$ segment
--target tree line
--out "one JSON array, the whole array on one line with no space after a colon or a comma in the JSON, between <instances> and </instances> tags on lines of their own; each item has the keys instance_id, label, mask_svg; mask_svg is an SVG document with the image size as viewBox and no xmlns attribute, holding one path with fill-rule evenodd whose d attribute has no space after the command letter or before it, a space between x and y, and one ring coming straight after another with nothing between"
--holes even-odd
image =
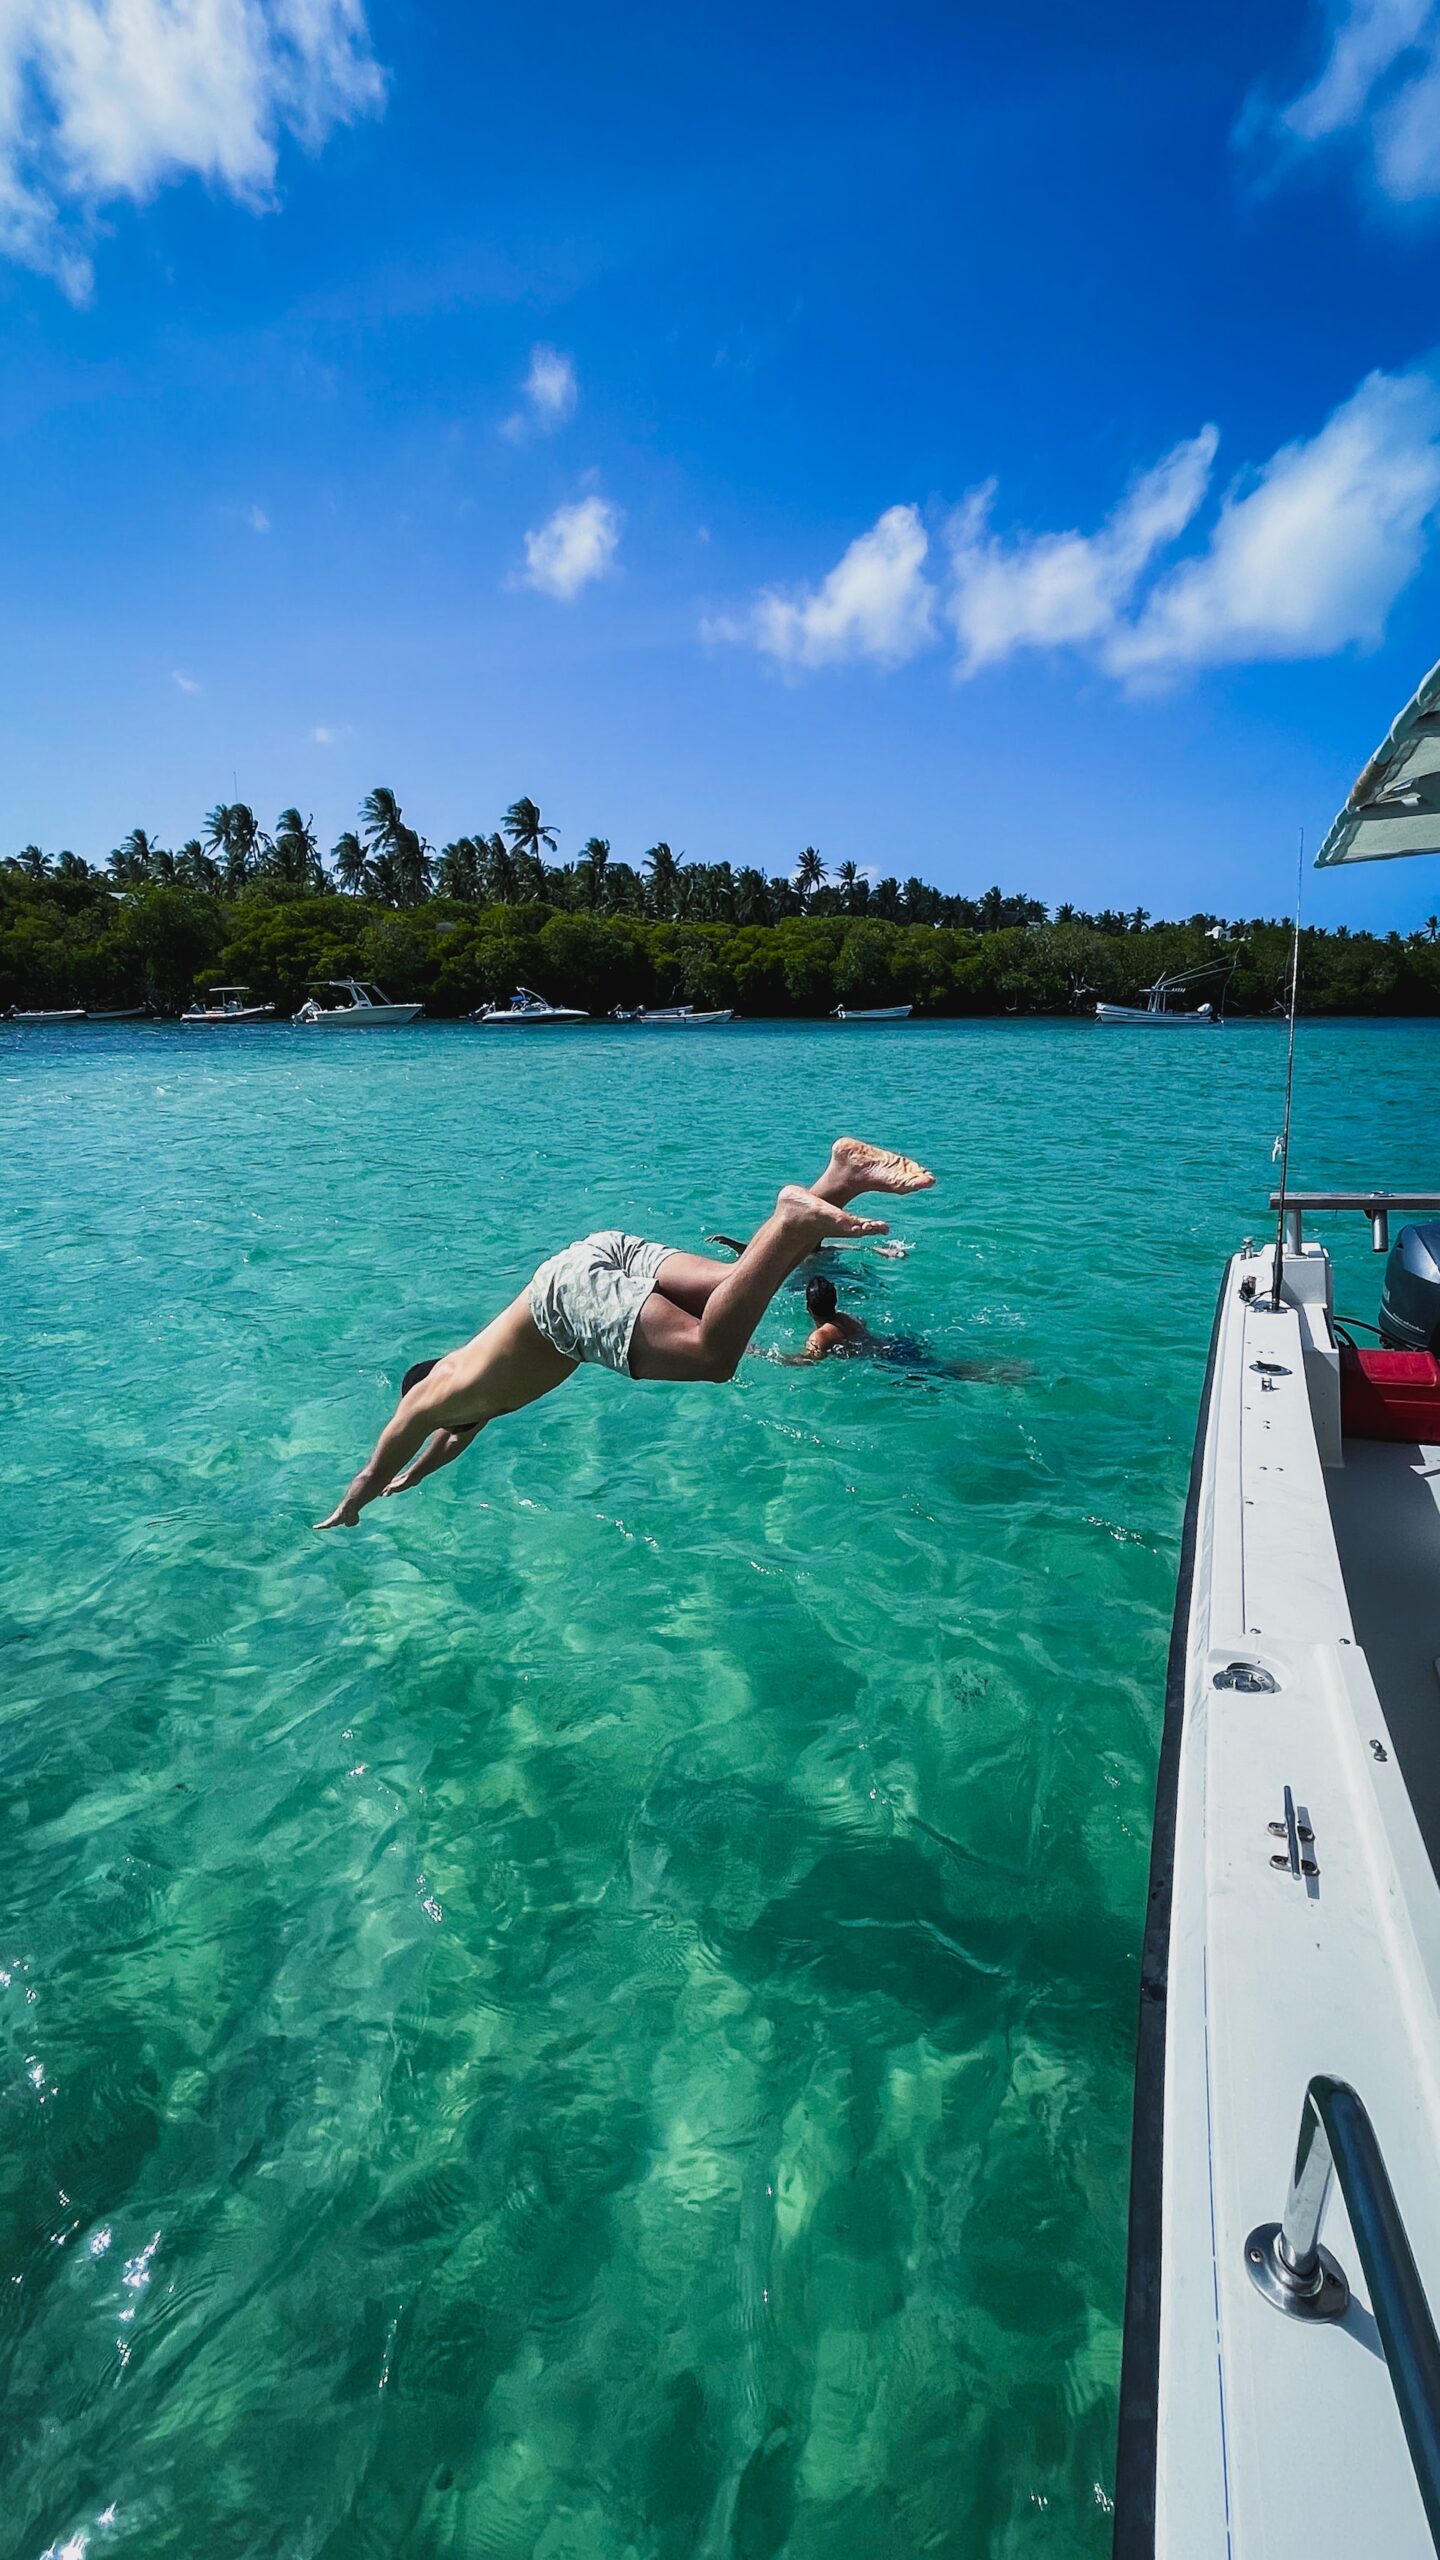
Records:
<instances>
[{"instance_id":1,"label":"tree line","mask_svg":"<svg viewBox=\"0 0 1440 2560\"><path fill-rule=\"evenodd\" d=\"M149 1004L172 1014L216 982L237 980L289 1012L317 979L362 975L444 1017L508 996L519 982L592 1012L678 998L755 1015L819 1015L837 1005L912 1004L923 1015L1087 1013L1097 999L1133 1003L1158 976L1214 963L1229 1011L1267 1015L1284 1000L1291 929L1275 919L1157 921L1143 909L1089 912L991 888L974 897L941 892L917 877L871 879L851 861L828 873L817 849L806 846L786 878L746 865L688 863L660 842L632 866L592 836L571 864L558 860L558 834L531 799L516 800L497 829L433 848L406 820L393 791L367 794L357 822L322 859L312 821L289 807L268 832L245 803L217 805L200 836L171 851L137 827L99 864L29 846L0 864L0 1006ZM1307 929L1302 947L1302 1008L1311 1014L1440 1014L1440 919L1405 937Z\"/></svg>"},{"instance_id":2,"label":"tree line","mask_svg":"<svg viewBox=\"0 0 1440 2560\"><path fill-rule=\"evenodd\" d=\"M842 862L830 876L814 846L802 849L789 876L770 876L754 865L690 863L662 840L634 865L614 857L609 839L591 835L570 864L558 861L558 831L527 796L512 803L498 829L456 838L438 850L408 822L393 790L379 785L362 800L356 829L344 831L324 857L312 821L293 806L280 812L273 832L264 829L248 803L219 804L207 814L203 832L174 850L160 846L145 828L134 827L97 867L69 850L52 859L31 843L4 866L32 881L102 879L113 888L185 887L228 898L268 885L320 893L329 889L401 911L421 907L434 897L474 904L544 903L563 910L673 921L765 925L799 914L860 916L988 930L1046 920L1042 902L991 888L978 898L945 895L917 878L883 877L873 882L855 861ZM1105 931L1148 921L1142 913L1095 919Z\"/></svg>"}]
</instances>

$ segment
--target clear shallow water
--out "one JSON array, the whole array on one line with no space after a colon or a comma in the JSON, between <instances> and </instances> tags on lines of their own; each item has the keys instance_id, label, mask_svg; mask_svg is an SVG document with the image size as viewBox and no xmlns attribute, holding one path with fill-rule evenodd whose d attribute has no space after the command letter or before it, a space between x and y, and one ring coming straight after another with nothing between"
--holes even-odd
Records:
<instances>
[{"instance_id":1,"label":"clear shallow water","mask_svg":"<svg viewBox=\"0 0 1440 2560\"><path fill-rule=\"evenodd\" d=\"M4 1883L0 1911L0 2369L7 2444L0 2550L19 2555L483 2555L483 2560L883 2560L1106 2552L1121 2304L1134 1988L1165 1648L1194 1409L1222 1253L1264 1219L1283 1059L1275 1025L1191 1038L989 1023L871 1031L755 1026L692 1039L603 1032L516 1045L445 1027L333 1044L290 1034L0 1033L3 1141ZM942 1186L895 1217L912 1257L868 1268L844 1304L947 1355L1029 1361L1019 1383L919 1383L856 1361L799 1371L752 1359L730 1389L637 1388L588 1371L347 1539L309 1533L370 1445L407 1361L461 1339L572 1233L620 1222L689 1247L756 1221L782 1179L811 1177L842 1128L924 1154ZM1302 1027L1296 1182L1430 1180L1437 1031L1432 1025ZM1348 1306L1372 1314L1379 1273L1359 1220L1339 1231ZM798 1348L806 1319L792 1295L765 1326L769 1348Z\"/></svg>"}]
</instances>

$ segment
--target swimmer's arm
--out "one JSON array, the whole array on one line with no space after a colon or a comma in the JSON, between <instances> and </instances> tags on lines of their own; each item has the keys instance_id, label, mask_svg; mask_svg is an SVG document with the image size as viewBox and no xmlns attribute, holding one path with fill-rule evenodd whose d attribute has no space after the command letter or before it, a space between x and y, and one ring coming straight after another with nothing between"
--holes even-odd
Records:
<instances>
[{"instance_id":1,"label":"swimmer's arm","mask_svg":"<svg viewBox=\"0 0 1440 2560\"><path fill-rule=\"evenodd\" d=\"M444 1428L437 1432L421 1455L400 1475L385 1487L385 1498L404 1492L455 1460L467 1450L483 1424L476 1424L459 1429Z\"/></svg>"},{"instance_id":2,"label":"swimmer's arm","mask_svg":"<svg viewBox=\"0 0 1440 2560\"><path fill-rule=\"evenodd\" d=\"M443 1418L435 1408L446 1400L443 1386L437 1394L428 1378L403 1398L380 1437L368 1463L353 1480L341 1502L329 1516L313 1525L320 1530L357 1525L361 1510L381 1495L393 1478L415 1458Z\"/></svg>"},{"instance_id":3,"label":"swimmer's arm","mask_svg":"<svg viewBox=\"0 0 1440 2560\"><path fill-rule=\"evenodd\" d=\"M841 1348L846 1338L837 1325L828 1323L815 1328L800 1354L777 1355L778 1364L796 1366L811 1365Z\"/></svg>"}]
</instances>

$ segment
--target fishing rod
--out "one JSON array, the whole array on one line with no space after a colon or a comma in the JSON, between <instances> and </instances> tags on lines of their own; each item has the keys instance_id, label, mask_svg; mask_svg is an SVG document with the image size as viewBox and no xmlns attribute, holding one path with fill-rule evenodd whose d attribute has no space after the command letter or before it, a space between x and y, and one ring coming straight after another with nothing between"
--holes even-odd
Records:
<instances>
[{"instance_id":1,"label":"fishing rod","mask_svg":"<svg viewBox=\"0 0 1440 2560\"><path fill-rule=\"evenodd\" d=\"M1277 1224L1272 1277L1272 1307L1278 1314L1281 1304L1289 1150L1291 1133L1304 859L1304 828L1299 834L1295 912L1291 959L1284 1113L1279 1145L1280 1165Z\"/></svg>"}]
</instances>

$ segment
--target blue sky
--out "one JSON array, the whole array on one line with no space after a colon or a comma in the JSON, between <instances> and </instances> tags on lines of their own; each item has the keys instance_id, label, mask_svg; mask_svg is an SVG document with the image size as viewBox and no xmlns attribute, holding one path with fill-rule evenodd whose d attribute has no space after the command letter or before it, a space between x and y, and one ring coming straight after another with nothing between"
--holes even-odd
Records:
<instances>
[{"instance_id":1,"label":"blue sky","mask_svg":"<svg viewBox=\"0 0 1440 2560\"><path fill-rule=\"evenodd\" d=\"M1249 914L1287 906L1300 825L1317 842L1355 771L1440 648L1440 4L1371 0L1184 13L1038 6L1026 14L912 7L507 12L345 0L11 0L0 35L0 743L3 838L103 856L132 824L178 842L219 798L313 810L327 844L381 780L436 844L533 793L572 852L594 831L631 859L661 835L693 857L788 867L800 847L973 890L996 879L1054 901ZM1409 927L1440 904L1434 863L1321 876L1306 888L1312 919Z\"/></svg>"}]
</instances>

